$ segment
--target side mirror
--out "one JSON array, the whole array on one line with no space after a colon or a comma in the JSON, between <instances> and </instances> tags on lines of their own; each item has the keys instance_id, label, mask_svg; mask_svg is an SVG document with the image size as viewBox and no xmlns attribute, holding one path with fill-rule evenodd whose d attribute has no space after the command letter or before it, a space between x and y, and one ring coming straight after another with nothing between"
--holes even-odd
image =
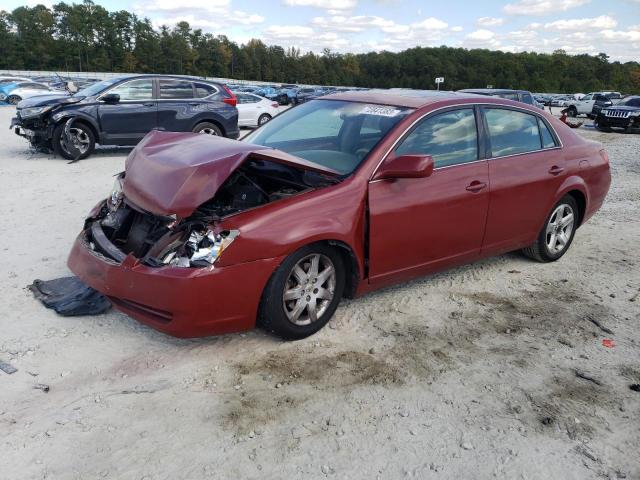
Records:
<instances>
[{"instance_id":1,"label":"side mirror","mask_svg":"<svg viewBox=\"0 0 640 480\"><path fill-rule=\"evenodd\" d=\"M422 155L408 154L397 156L389 156L375 175L374 180L381 179L416 178L423 178L428 177L433 173L434 165L433 158L429 155Z\"/></svg>"},{"instance_id":2,"label":"side mirror","mask_svg":"<svg viewBox=\"0 0 640 480\"><path fill-rule=\"evenodd\" d=\"M119 102L120 98L119 94L110 93L101 97L101 101L108 104L115 104Z\"/></svg>"}]
</instances>

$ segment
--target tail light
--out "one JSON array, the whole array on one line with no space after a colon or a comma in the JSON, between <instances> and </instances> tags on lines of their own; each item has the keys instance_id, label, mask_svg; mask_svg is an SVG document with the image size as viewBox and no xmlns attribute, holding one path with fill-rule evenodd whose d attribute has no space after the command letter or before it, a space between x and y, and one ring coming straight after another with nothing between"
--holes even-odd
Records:
<instances>
[{"instance_id":1,"label":"tail light","mask_svg":"<svg viewBox=\"0 0 640 480\"><path fill-rule=\"evenodd\" d=\"M237 98L226 85L223 85L223 90L224 88L225 92L230 96L226 98L223 98L223 102L234 107L236 107L237 103Z\"/></svg>"},{"instance_id":2,"label":"tail light","mask_svg":"<svg viewBox=\"0 0 640 480\"><path fill-rule=\"evenodd\" d=\"M279 106L280 105L276 102L277 103L273 103L270 105L274 108L278 108Z\"/></svg>"}]
</instances>

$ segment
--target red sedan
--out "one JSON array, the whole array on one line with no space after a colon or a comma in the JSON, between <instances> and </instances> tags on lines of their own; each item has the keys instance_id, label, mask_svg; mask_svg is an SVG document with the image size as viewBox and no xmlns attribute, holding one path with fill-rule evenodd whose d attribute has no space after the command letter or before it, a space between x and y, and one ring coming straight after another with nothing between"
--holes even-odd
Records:
<instances>
[{"instance_id":1,"label":"red sedan","mask_svg":"<svg viewBox=\"0 0 640 480\"><path fill-rule=\"evenodd\" d=\"M93 209L69 256L69 268L85 282L110 298L118 309L158 330L180 337L200 336L252 329L257 324L285 338L300 338L313 334L328 322L343 296L352 297L394 283L486 257L518 249L539 262L551 262L565 255L578 228L601 207L610 185L608 157L600 144L581 138L561 122L538 109L507 100L463 94L410 91L371 91L332 94L288 110L240 141L188 133L152 132L132 151L110 197Z\"/></svg>"}]
</instances>

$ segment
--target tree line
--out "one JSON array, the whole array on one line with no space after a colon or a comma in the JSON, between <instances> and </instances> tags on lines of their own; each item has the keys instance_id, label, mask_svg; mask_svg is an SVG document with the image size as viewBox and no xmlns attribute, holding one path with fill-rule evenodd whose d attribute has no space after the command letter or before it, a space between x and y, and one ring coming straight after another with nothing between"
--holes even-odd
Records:
<instances>
[{"instance_id":1,"label":"tree line","mask_svg":"<svg viewBox=\"0 0 640 480\"><path fill-rule=\"evenodd\" d=\"M187 22L155 29L148 18L141 18L127 11L109 11L89 0L79 4L58 3L51 8L40 5L33 7L22 6L10 12L0 10L0 69L158 73L180 74L285 83L382 87L432 88L435 76L445 76L445 88L453 90L491 85L497 88L520 88L538 92L584 92L608 89L626 92L640 92L640 64L636 62L610 62L607 54L589 55L569 55L561 49L550 55L532 52L512 53L482 49L469 50L444 46L432 48L414 47L397 53L385 51L360 54L340 54L325 50L319 54L273 45L265 45L259 38L240 45L226 37L191 28Z\"/></svg>"}]
</instances>

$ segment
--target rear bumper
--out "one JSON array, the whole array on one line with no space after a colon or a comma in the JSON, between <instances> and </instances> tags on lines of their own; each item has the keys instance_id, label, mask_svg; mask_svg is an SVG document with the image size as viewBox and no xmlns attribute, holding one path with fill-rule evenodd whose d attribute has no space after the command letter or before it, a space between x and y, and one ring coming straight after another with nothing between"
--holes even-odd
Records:
<instances>
[{"instance_id":1,"label":"rear bumper","mask_svg":"<svg viewBox=\"0 0 640 480\"><path fill-rule=\"evenodd\" d=\"M140 263L130 254L120 263L92 251L86 243L84 232L76 239L68 260L68 265L72 272L89 285L110 298L116 308L143 323L172 336L188 338L242 331L254 328L261 294L271 274L282 260L278 257L213 269L169 267L152 268Z\"/></svg>"}]
</instances>

